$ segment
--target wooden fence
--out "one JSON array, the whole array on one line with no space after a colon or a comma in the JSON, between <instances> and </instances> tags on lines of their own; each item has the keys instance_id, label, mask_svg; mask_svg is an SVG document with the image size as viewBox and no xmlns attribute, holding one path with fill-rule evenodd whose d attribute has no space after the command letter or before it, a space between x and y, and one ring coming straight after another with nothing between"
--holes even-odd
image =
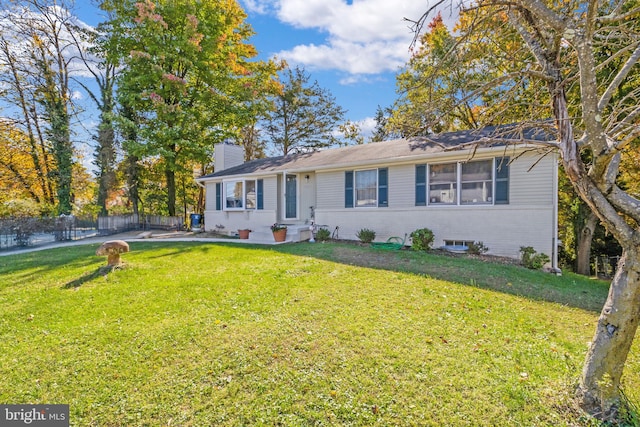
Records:
<instances>
[{"instance_id":1,"label":"wooden fence","mask_svg":"<svg viewBox=\"0 0 640 427\"><path fill-rule=\"evenodd\" d=\"M184 223L184 218L180 216L144 215L133 214L127 215L105 216L98 217L98 230L100 234L112 234L125 231L158 229L169 230L179 230L183 229Z\"/></svg>"}]
</instances>

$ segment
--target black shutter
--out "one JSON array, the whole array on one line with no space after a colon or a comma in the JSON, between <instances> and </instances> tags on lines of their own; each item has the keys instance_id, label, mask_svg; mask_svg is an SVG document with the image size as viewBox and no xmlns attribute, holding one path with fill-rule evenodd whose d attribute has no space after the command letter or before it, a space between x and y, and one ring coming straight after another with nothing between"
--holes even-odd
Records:
<instances>
[{"instance_id":1,"label":"black shutter","mask_svg":"<svg viewBox=\"0 0 640 427\"><path fill-rule=\"evenodd\" d=\"M221 210L222 208L222 183L216 183L216 210Z\"/></svg>"},{"instance_id":2,"label":"black shutter","mask_svg":"<svg viewBox=\"0 0 640 427\"><path fill-rule=\"evenodd\" d=\"M495 171L495 204L509 204L509 157L503 157L501 158L496 158L495 161L496 170Z\"/></svg>"},{"instance_id":3,"label":"black shutter","mask_svg":"<svg viewBox=\"0 0 640 427\"><path fill-rule=\"evenodd\" d=\"M354 208L354 171L345 171L345 208Z\"/></svg>"},{"instance_id":4,"label":"black shutter","mask_svg":"<svg viewBox=\"0 0 640 427\"><path fill-rule=\"evenodd\" d=\"M427 176L426 171L426 165L416 165L415 184L415 206L426 206L426 180Z\"/></svg>"},{"instance_id":5,"label":"black shutter","mask_svg":"<svg viewBox=\"0 0 640 427\"><path fill-rule=\"evenodd\" d=\"M263 190L263 179L258 179L257 182L257 208L258 210L262 210L264 209Z\"/></svg>"},{"instance_id":6,"label":"black shutter","mask_svg":"<svg viewBox=\"0 0 640 427\"><path fill-rule=\"evenodd\" d=\"M379 168L378 171L378 207L388 207L388 168Z\"/></svg>"}]
</instances>

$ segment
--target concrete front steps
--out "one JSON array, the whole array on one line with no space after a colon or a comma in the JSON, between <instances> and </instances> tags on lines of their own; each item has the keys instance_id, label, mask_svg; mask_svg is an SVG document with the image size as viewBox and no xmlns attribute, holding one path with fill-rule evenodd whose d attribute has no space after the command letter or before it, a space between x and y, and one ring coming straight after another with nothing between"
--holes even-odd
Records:
<instances>
[{"instance_id":1,"label":"concrete front steps","mask_svg":"<svg viewBox=\"0 0 640 427\"><path fill-rule=\"evenodd\" d=\"M310 225L287 224L283 224L287 226L286 242L300 242L309 240L311 237ZM268 225L263 227L259 227L251 228L252 231L249 235L248 241L254 243L274 243L273 233Z\"/></svg>"}]
</instances>

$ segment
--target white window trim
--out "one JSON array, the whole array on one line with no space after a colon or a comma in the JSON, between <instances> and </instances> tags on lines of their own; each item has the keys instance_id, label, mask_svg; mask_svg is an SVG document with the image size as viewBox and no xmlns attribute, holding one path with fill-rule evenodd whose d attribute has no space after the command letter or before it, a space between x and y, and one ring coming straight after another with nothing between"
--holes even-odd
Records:
<instances>
[{"instance_id":1,"label":"white window trim","mask_svg":"<svg viewBox=\"0 0 640 427\"><path fill-rule=\"evenodd\" d=\"M227 180L222 180L222 211L235 211L239 212L244 211L253 211L257 209L257 179L231 179ZM227 207L227 184L242 182L242 200L243 206L238 208L232 207ZM246 193L247 189L246 183L249 181L253 181L254 183L256 194L256 207L252 208L246 208L247 195Z\"/></svg>"},{"instance_id":2,"label":"white window trim","mask_svg":"<svg viewBox=\"0 0 640 427\"><path fill-rule=\"evenodd\" d=\"M365 169L361 169L353 170L353 207L360 209L373 209L379 207L379 172L380 168L367 168ZM358 172L365 172L368 171L375 171L376 175L376 182L375 197L376 201L375 206L373 205L362 206L358 206L357 201L358 201L357 194L357 180L356 176Z\"/></svg>"},{"instance_id":3,"label":"white window trim","mask_svg":"<svg viewBox=\"0 0 640 427\"><path fill-rule=\"evenodd\" d=\"M495 195L495 158L491 159L476 159L466 163L485 161L490 160L491 166L490 172L491 176L491 189L492 193L490 201L475 202L471 202L463 203L462 200L462 164L465 162L459 162L459 168L458 166L459 173L458 184L458 204L462 206L472 206L483 205L485 206L494 205Z\"/></svg>"},{"instance_id":4,"label":"white window trim","mask_svg":"<svg viewBox=\"0 0 640 427\"><path fill-rule=\"evenodd\" d=\"M466 162L461 161L455 162L433 163L427 163L426 198L427 206L439 207L444 207L459 206L463 207L486 206L491 206L495 205L496 184L496 176L495 171L497 158L488 159L480 159L472 160L469 162L491 160L491 183L492 194L490 202L462 203L461 199L462 193L462 164ZM445 203L431 202L430 192L431 182L431 166L435 166L451 164L456 163L456 203Z\"/></svg>"},{"instance_id":5,"label":"white window trim","mask_svg":"<svg viewBox=\"0 0 640 427\"><path fill-rule=\"evenodd\" d=\"M427 164L427 178L426 187L427 205L434 206L459 206L460 196L460 175L461 171L460 162L447 162L443 163L431 163ZM431 167L433 166L450 165L455 163L456 171L456 179L455 183L456 187L456 202L450 203L435 202L431 202L431 196L430 198L431 188Z\"/></svg>"}]
</instances>

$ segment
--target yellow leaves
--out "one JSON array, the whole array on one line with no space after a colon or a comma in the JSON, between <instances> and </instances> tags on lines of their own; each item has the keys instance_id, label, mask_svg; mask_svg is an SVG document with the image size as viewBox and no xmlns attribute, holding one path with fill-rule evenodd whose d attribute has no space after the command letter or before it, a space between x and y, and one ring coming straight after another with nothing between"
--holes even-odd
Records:
<instances>
[{"instance_id":1,"label":"yellow leaves","mask_svg":"<svg viewBox=\"0 0 640 427\"><path fill-rule=\"evenodd\" d=\"M34 157L44 164L43 154L30 144L27 135L7 121L0 121L0 202L4 199L22 198L43 199L44 197L42 186L38 184L40 180L45 180L49 178L45 176L40 178L34 161Z\"/></svg>"}]
</instances>

